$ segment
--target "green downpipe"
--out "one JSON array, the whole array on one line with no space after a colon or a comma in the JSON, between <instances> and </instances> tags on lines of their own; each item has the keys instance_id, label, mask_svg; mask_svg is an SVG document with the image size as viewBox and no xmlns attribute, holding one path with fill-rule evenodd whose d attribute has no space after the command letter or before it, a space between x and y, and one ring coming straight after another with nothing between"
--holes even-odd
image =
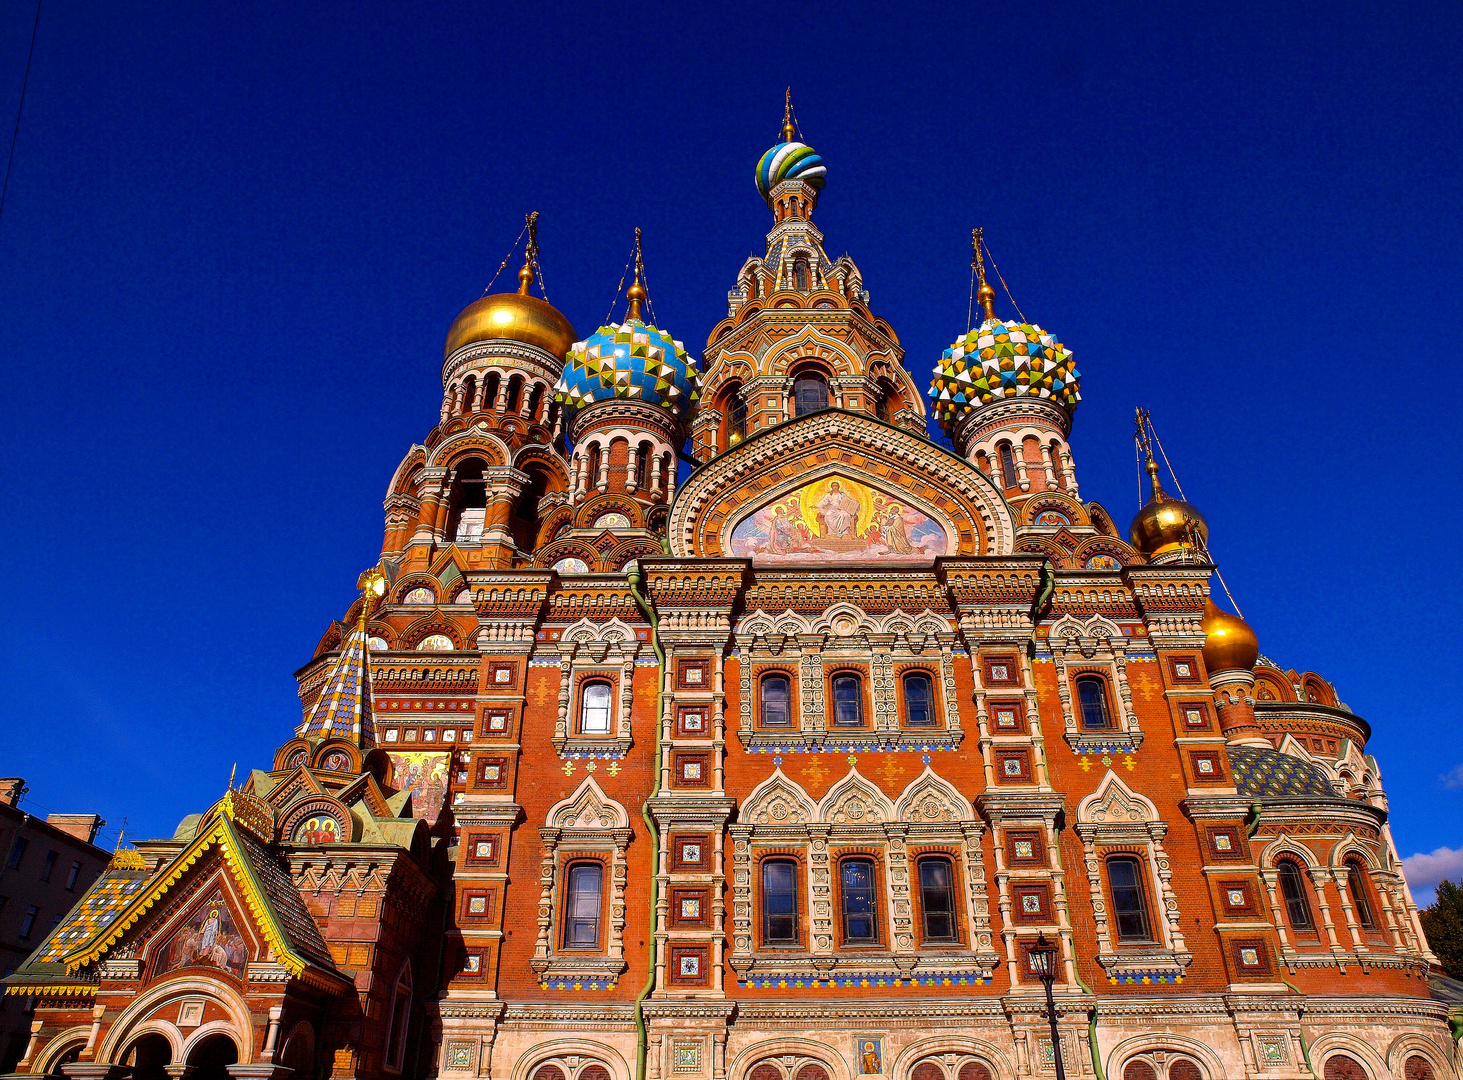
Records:
<instances>
[{"instance_id":1,"label":"green downpipe","mask_svg":"<svg viewBox=\"0 0 1463 1080\"><path fill-rule=\"evenodd\" d=\"M665 657L658 635L658 618L641 590L643 577L637 561L627 568L627 581L633 597L650 624L652 648L657 658L657 712L655 723L652 790L640 810L651 841L651 862L652 866L648 966L646 983L633 1003L637 1034L636 1057L636 1080L644 1080L646 1073L648 1038L643 1009L643 1002L655 988L656 956L655 938L657 927L658 899L658 874L660 843L657 828L648 809L648 802L657 797L660 789L662 719L660 715L660 696L664 693Z\"/></svg>"},{"instance_id":2,"label":"green downpipe","mask_svg":"<svg viewBox=\"0 0 1463 1080\"><path fill-rule=\"evenodd\" d=\"M1311 1059L1308 1045L1298 1023L1297 1032L1304 1061L1314 1080L1321 1080L1320 1076L1316 1071ZM1298 995L1304 997L1303 991L1282 976L1281 981L1294 992Z\"/></svg>"}]
</instances>

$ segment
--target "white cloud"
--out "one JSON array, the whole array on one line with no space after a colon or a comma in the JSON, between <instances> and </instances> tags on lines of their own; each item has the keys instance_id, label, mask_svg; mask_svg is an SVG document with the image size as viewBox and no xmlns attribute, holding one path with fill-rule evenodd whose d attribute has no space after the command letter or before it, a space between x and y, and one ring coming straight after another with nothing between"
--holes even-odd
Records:
<instances>
[{"instance_id":1,"label":"white cloud","mask_svg":"<svg viewBox=\"0 0 1463 1080\"><path fill-rule=\"evenodd\" d=\"M1412 889L1415 901L1421 907L1427 907L1432 903L1438 883L1445 879L1458 883L1463 883L1463 847L1457 850L1442 846L1429 853L1417 853L1402 860L1408 882Z\"/></svg>"},{"instance_id":2,"label":"white cloud","mask_svg":"<svg viewBox=\"0 0 1463 1080\"><path fill-rule=\"evenodd\" d=\"M1463 764L1460 764L1447 773L1439 775L1439 781L1444 788L1451 790L1463 789Z\"/></svg>"}]
</instances>

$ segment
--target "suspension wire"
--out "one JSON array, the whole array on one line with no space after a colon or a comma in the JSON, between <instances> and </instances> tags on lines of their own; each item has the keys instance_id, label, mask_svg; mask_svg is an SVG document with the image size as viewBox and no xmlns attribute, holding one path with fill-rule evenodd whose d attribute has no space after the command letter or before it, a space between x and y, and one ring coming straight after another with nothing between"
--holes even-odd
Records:
<instances>
[{"instance_id":1,"label":"suspension wire","mask_svg":"<svg viewBox=\"0 0 1463 1080\"><path fill-rule=\"evenodd\" d=\"M999 279L1013 307L1023 323L1027 322L1019 307L1016 303L1003 277L1000 272L990 248L982 239L982 243L985 249L986 254L990 259L993 268L996 272Z\"/></svg>"},{"instance_id":2,"label":"suspension wire","mask_svg":"<svg viewBox=\"0 0 1463 1080\"><path fill-rule=\"evenodd\" d=\"M1187 501L1181 485L1167 457L1161 442L1151 421L1149 416L1148 423L1154 443L1158 446L1161 455L1178 491L1180 498Z\"/></svg>"},{"instance_id":3,"label":"suspension wire","mask_svg":"<svg viewBox=\"0 0 1463 1080\"><path fill-rule=\"evenodd\" d=\"M643 286L647 294L645 302L650 318L650 325L659 327L659 323L655 313L648 282L648 275L644 269L643 259L639 268Z\"/></svg>"},{"instance_id":4,"label":"suspension wire","mask_svg":"<svg viewBox=\"0 0 1463 1080\"><path fill-rule=\"evenodd\" d=\"M483 295L488 295L493 285L512 259L518 248L519 243L523 238L529 227L526 222L490 281L483 291Z\"/></svg>"},{"instance_id":5,"label":"suspension wire","mask_svg":"<svg viewBox=\"0 0 1463 1080\"><path fill-rule=\"evenodd\" d=\"M1134 436L1135 454L1135 464L1137 483L1137 504L1140 511L1144 505L1143 492L1143 466L1141 444L1141 438L1136 432Z\"/></svg>"},{"instance_id":6,"label":"suspension wire","mask_svg":"<svg viewBox=\"0 0 1463 1080\"><path fill-rule=\"evenodd\" d=\"M616 290L612 299L604 321L605 326L610 324L614 308L623 292L625 280L628 275L634 260L633 250L630 258L627 262Z\"/></svg>"},{"instance_id":7,"label":"suspension wire","mask_svg":"<svg viewBox=\"0 0 1463 1080\"><path fill-rule=\"evenodd\" d=\"M33 27L22 86L3 185L0 189L0 215L3 215L3 208L14 159L24 102L28 85L28 80L31 70L41 8L41 0L37 0Z\"/></svg>"}]
</instances>

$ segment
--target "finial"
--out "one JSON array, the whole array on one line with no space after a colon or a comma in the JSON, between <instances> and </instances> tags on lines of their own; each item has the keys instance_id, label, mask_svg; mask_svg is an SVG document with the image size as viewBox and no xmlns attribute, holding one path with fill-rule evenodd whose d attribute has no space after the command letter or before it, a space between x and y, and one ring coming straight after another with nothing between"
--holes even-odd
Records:
<instances>
[{"instance_id":1,"label":"finial","mask_svg":"<svg viewBox=\"0 0 1463 1080\"><path fill-rule=\"evenodd\" d=\"M985 321L995 320L993 305L996 291L986 282L982 249L983 241L983 228L974 228L972 232L973 255L972 264L976 272L979 284L977 298L982 306Z\"/></svg>"},{"instance_id":2,"label":"finial","mask_svg":"<svg viewBox=\"0 0 1463 1080\"><path fill-rule=\"evenodd\" d=\"M529 295L529 285L536 279L533 267L537 264L538 247L536 236L538 212L534 211L526 215L526 225L528 232L528 239L525 250L525 263L518 273L520 284L518 290L519 295Z\"/></svg>"},{"instance_id":3,"label":"finial","mask_svg":"<svg viewBox=\"0 0 1463 1080\"><path fill-rule=\"evenodd\" d=\"M794 141L795 130L792 121L791 93L790 86L786 89L784 118L782 129L783 142L790 142Z\"/></svg>"},{"instance_id":4,"label":"finial","mask_svg":"<svg viewBox=\"0 0 1463 1080\"><path fill-rule=\"evenodd\" d=\"M229 790L233 790L237 767L237 763L235 763L231 768L231 772L228 784Z\"/></svg>"},{"instance_id":5,"label":"finial","mask_svg":"<svg viewBox=\"0 0 1463 1080\"><path fill-rule=\"evenodd\" d=\"M362 573L358 580L358 588L362 590L363 599L358 628L364 630L374 602L384 597L387 587L386 575L379 564Z\"/></svg>"},{"instance_id":6,"label":"finial","mask_svg":"<svg viewBox=\"0 0 1463 1080\"><path fill-rule=\"evenodd\" d=\"M1152 490L1150 502L1162 502L1167 499L1159 480L1159 470L1152 452L1152 442L1148 430L1152 423L1147 410L1137 406L1135 410L1135 422L1136 426L1135 441L1146 462L1144 468L1150 479Z\"/></svg>"},{"instance_id":7,"label":"finial","mask_svg":"<svg viewBox=\"0 0 1463 1080\"><path fill-rule=\"evenodd\" d=\"M629 301L629 310L627 316L627 321L642 321L642 305L647 298L647 293L642 284L643 268L641 241L641 230L638 226L635 230L635 275L633 283L627 291L627 297Z\"/></svg>"}]
</instances>

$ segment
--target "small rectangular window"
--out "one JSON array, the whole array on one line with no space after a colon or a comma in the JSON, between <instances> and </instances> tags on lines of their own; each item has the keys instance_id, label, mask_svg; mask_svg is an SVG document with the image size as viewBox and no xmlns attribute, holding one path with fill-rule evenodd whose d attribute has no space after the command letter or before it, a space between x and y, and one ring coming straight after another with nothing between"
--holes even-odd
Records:
<instances>
[{"instance_id":1,"label":"small rectangular window","mask_svg":"<svg viewBox=\"0 0 1463 1080\"><path fill-rule=\"evenodd\" d=\"M782 728L791 727L790 706L790 681L786 675L778 674L768 674L762 678L760 685L761 695L761 723L763 727Z\"/></svg>"},{"instance_id":2,"label":"small rectangular window","mask_svg":"<svg viewBox=\"0 0 1463 1080\"><path fill-rule=\"evenodd\" d=\"M766 944L795 945L798 941L796 881L796 864L789 860L766 860L762 866L763 939Z\"/></svg>"},{"instance_id":3,"label":"small rectangular window","mask_svg":"<svg viewBox=\"0 0 1463 1080\"><path fill-rule=\"evenodd\" d=\"M1112 893L1114 918L1116 922L1119 942L1143 942L1151 940L1147 913L1138 860L1130 857L1108 859L1109 881Z\"/></svg>"},{"instance_id":4,"label":"small rectangular window","mask_svg":"<svg viewBox=\"0 0 1463 1080\"><path fill-rule=\"evenodd\" d=\"M863 724L861 682L857 675L837 675L832 681L834 712L833 725L840 727L857 727Z\"/></svg>"},{"instance_id":5,"label":"small rectangular window","mask_svg":"<svg viewBox=\"0 0 1463 1080\"><path fill-rule=\"evenodd\" d=\"M43 868L40 877L41 882L45 883L49 883L55 868L59 854L54 850L49 850L43 862Z\"/></svg>"},{"instance_id":6,"label":"small rectangular window","mask_svg":"<svg viewBox=\"0 0 1463 1080\"><path fill-rule=\"evenodd\" d=\"M583 735L606 735L610 733L611 713L611 688L608 683L594 682L585 686L581 697L580 730Z\"/></svg>"},{"instance_id":7,"label":"small rectangular window","mask_svg":"<svg viewBox=\"0 0 1463 1080\"><path fill-rule=\"evenodd\" d=\"M12 845L7 864L8 868L13 870L19 868L28 847L28 840L23 837L16 837Z\"/></svg>"},{"instance_id":8,"label":"small rectangular window","mask_svg":"<svg viewBox=\"0 0 1463 1080\"><path fill-rule=\"evenodd\" d=\"M38 912L37 906L31 904L23 917L19 936L22 940L29 938L34 926Z\"/></svg>"},{"instance_id":9,"label":"small rectangular window","mask_svg":"<svg viewBox=\"0 0 1463 1080\"><path fill-rule=\"evenodd\" d=\"M857 944L869 944L877 941L877 925L875 893L875 871L873 861L864 859L847 859L841 864L840 879L845 942Z\"/></svg>"},{"instance_id":10,"label":"small rectangular window","mask_svg":"<svg viewBox=\"0 0 1463 1080\"><path fill-rule=\"evenodd\" d=\"M920 899L925 941L930 943L955 941L955 927L953 877L950 860L940 857L930 857L919 860Z\"/></svg>"}]
</instances>

